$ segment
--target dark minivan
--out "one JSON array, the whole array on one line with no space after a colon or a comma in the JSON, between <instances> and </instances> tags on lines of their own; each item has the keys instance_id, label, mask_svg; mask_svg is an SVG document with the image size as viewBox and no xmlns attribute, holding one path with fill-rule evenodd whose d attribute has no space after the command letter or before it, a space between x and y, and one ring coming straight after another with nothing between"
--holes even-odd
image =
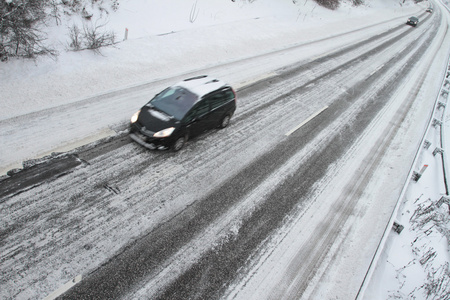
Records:
<instances>
[{"instance_id":1,"label":"dark minivan","mask_svg":"<svg viewBox=\"0 0 450 300\"><path fill-rule=\"evenodd\" d=\"M420 20L416 17L413 16L409 18L408 19L406 23L408 25L410 25L416 27L419 21Z\"/></svg>"},{"instance_id":2,"label":"dark minivan","mask_svg":"<svg viewBox=\"0 0 450 300\"><path fill-rule=\"evenodd\" d=\"M180 150L189 138L213 128L223 128L227 127L236 109L236 94L232 88L224 82L206 75L186 79L164 90L158 94L131 117L130 137L136 142L149 149L160 149L171 148L176 151Z\"/></svg>"}]
</instances>

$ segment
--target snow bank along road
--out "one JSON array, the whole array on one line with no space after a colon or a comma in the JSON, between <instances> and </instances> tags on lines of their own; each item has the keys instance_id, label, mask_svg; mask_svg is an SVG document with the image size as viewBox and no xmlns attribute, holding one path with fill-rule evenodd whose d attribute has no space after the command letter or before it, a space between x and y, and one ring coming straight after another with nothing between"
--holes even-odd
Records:
<instances>
[{"instance_id":1,"label":"snow bank along road","mask_svg":"<svg viewBox=\"0 0 450 300\"><path fill-rule=\"evenodd\" d=\"M423 97L427 92L439 90L432 85L436 62L442 57L441 45L449 45L448 18L437 9L434 14L420 13L421 24L415 28L404 25L405 19L393 20L397 25L385 31L372 27L347 34L347 43L353 35L355 40L313 58L305 58L282 68L274 69L259 81L238 88L238 109L229 128L212 131L190 142L180 153L146 150L131 142L126 132L57 156L0 182L0 237L0 298L28 299L45 297L76 277L81 280L61 297L69 299L125 298L177 299L198 298L274 299L309 298L337 296L347 299L355 296L403 184L432 108L434 97ZM307 47L318 47L343 40L342 36L227 65L225 71L231 73L286 55L293 57ZM143 93L142 88L126 92L137 98ZM123 92L116 97L128 97Z\"/></svg>"}]
</instances>

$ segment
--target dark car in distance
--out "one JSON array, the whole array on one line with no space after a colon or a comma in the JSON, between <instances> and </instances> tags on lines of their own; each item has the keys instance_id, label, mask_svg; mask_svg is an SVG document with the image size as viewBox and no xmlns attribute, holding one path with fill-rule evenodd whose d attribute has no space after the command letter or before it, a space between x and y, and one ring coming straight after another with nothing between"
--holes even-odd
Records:
<instances>
[{"instance_id":1,"label":"dark car in distance","mask_svg":"<svg viewBox=\"0 0 450 300\"><path fill-rule=\"evenodd\" d=\"M188 139L213 128L223 128L227 127L236 109L236 95L232 87L220 80L206 75L202 75L184 80L164 90L158 94L131 117L130 137L139 144L150 149L162 149L171 148L176 152L184 146Z\"/></svg>"},{"instance_id":2,"label":"dark car in distance","mask_svg":"<svg viewBox=\"0 0 450 300\"><path fill-rule=\"evenodd\" d=\"M419 21L420 20L416 17L413 16L411 17L407 20L406 24L409 25L416 27Z\"/></svg>"},{"instance_id":3,"label":"dark car in distance","mask_svg":"<svg viewBox=\"0 0 450 300\"><path fill-rule=\"evenodd\" d=\"M433 8L430 7L426 9L426 12L432 13L433 12Z\"/></svg>"}]
</instances>

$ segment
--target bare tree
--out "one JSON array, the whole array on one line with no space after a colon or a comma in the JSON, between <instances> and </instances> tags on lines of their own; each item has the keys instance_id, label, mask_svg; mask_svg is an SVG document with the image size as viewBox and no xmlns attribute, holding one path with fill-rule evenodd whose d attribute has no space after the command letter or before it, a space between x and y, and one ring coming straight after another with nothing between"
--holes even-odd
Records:
<instances>
[{"instance_id":1,"label":"bare tree","mask_svg":"<svg viewBox=\"0 0 450 300\"><path fill-rule=\"evenodd\" d=\"M46 47L43 42L46 38L45 34L38 30L38 26L42 24L46 16L44 9L48 0L0 0L0 60L5 61L11 56L34 57L37 55L56 55L56 51Z\"/></svg>"}]
</instances>

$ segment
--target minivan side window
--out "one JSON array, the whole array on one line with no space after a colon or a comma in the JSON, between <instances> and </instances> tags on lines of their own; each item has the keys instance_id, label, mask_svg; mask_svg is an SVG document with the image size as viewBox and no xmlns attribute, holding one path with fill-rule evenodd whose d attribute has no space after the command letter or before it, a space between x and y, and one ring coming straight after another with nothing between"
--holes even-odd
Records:
<instances>
[{"instance_id":1,"label":"minivan side window","mask_svg":"<svg viewBox=\"0 0 450 300\"><path fill-rule=\"evenodd\" d=\"M207 101L210 103L211 109L212 110L213 110L221 106L226 102L224 98L224 96L222 92L218 92L220 93L217 93L208 97Z\"/></svg>"},{"instance_id":2,"label":"minivan side window","mask_svg":"<svg viewBox=\"0 0 450 300\"><path fill-rule=\"evenodd\" d=\"M208 105L207 101L199 101L201 102L197 103L187 115L185 119L185 122L189 122L193 120L198 117L200 117L209 112L209 103Z\"/></svg>"},{"instance_id":3,"label":"minivan side window","mask_svg":"<svg viewBox=\"0 0 450 300\"><path fill-rule=\"evenodd\" d=\"M196 105L198 105L196 109L196 116L199 117L209 112L209 104L205 101L201 101Z\"/></svg>"},{"instance_id":4,"label":"minivan side window","mask_svg":"<svg viewBox=\"0 0 450 300\"><path fill-rule=\"evenodd\" d=\"M207 100L210 104L211 108L211 110L213 110L223 105L234 98L234 93L230 90L232 89L227 89L213 94L208 97Z\"/></svg>"}]
</instances>

